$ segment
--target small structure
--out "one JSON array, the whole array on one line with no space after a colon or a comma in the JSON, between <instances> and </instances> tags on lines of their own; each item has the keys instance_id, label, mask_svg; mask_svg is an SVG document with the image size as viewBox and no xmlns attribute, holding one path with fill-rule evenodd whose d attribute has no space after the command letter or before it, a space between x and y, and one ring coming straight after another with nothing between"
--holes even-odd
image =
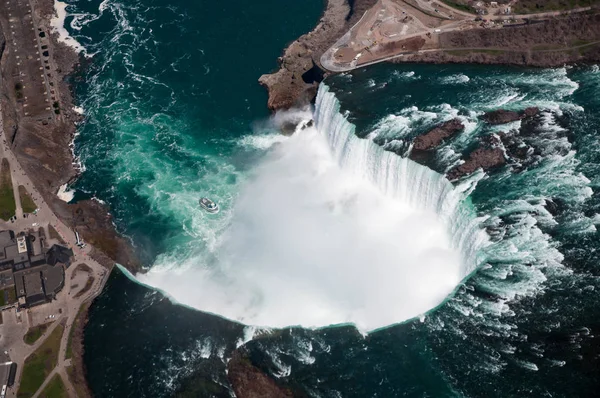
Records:
<instances>
[{"instance_id":1,"label":"small structure","mask_svg":"<svg viewBox=\"0 0 600 398\"><path fill-rule=\"evenodd\" d=\"M12 387L14 384L14 383L16 376L17 368L17 364L14 362L13 361L10 365L9 375L7 385L8 387Z\"/></svg>"},{"instance_id":2,"label":"small structure","mask_svg":"<svg viewBox=\"0 0 600 398\"><path fill-rule=\"evenodd\" d=\"M46 254L46 262L50 265L54 266L58 263L62 263L68 268L71 264L71 257L73 257L73 251L70 249L63 246L57 245L53 245Z\"/></svg>"},{"instance_id":3,"label":"small structure","mask_svg":"<svg viewBox=\"0 0 600 398\"><path fill-rule=\"evenodd\" d=\"M32 307L46 302L46 296L42 284L41 273L39 272L35 272L23 275L25 290L25 297L26 303L28 307Z\"/></svg>"},{"instance_id":4,"label":"small structure","mask_svg":"<svg viewBox=\"0 0 600 398\"><path fill-rule=\"evenodd\" d=\"M45 295L47 299L55 299L57 294L61 291L64 286L64 282L65 276L64 268L60 266L55 266L53 267L46 267L42 272L42 278L43 288Z\"/></svg>"}]
</instances>

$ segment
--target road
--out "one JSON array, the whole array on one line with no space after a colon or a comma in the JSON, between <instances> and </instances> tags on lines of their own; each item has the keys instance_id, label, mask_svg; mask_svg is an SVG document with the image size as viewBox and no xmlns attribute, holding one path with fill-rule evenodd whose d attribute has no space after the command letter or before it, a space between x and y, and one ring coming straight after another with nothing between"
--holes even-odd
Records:
<instances>
[{"instance_id":1,"label":"road","mask_svg":"<svg viewBox=\"0 0 600 398\"><path fill-rule=\"evenodd\" d=\"M76 245L76 239L72 230L59 220L40 194L24 171L7 143L6 137L2 128L2 111L0 107L0 159L5 158L9 161L17 207L17 220L13 223L0 220L0 230L11 229L17 232L31 228L35 222L46 229L51 224L74 253L73 265L65 271L65 287L57 296L56 300L51 303L25 310L28 316L23 315L22 311L20 326L15 309L4 311L2 315L6 318L6 325L0 325L0 345L9 350L9 355L12 361L18 363L18 369L15 384L8 392L7 397L16 397L25 359L37 348L60 322L65 322L65 329L61 340L58 363L56 367L45 381L44 387L55 373L61 374L70 397L76 397L75 390L67 376L66 368L71 365L71 361L65 358L68 338L76 316L82 304L100 293L109 275L108 270L89 256L92 247L88 244L83 250ZM42 337L32 347L23 342L23 335L31 325L31 313L39 313L46 308L59 309L61 313ZM91 268L94 282L90 290L78 298L74 298L75 294L84 287L80 284L76 289L71 283L76 267L79 263L85 263ZM18 185L25 186L39 209L36 215L30 215L24 219L18 192ZM20 330L20 336L7 332L9 325L14 328L10 330ZM39 395L42 387L35 396Z\"/></svg>"},{"instance_id":2,"label":"road","mask_svg":"<svg viewBox=\"0 0 600 398\"><path fill-rule=\"evenodd\" d=\"M364 16L347 32L322 54L320 61L322 66L327 70L334 72L344 72L386 61L404 56L408 54L416 54L424 52L447 51L447 50L458 51L466 51L470 48L434 49L430 49L410 52L406 51L399 52L391 55L387 55L368 62L358 63L357 57L351 62L344 63L336 62L334 55L339 48L346 46L350 41L352 37L352 33L363 22ZM407 35L396 38L396 42L426 35L432 35L464 29L465 22L469 21L470 23L479 16L452 8L445 4L439 6L450 9L457 14L469 19L458 20L435 28L425 28L421 31ZM525 19L541 19L576 13L586 12L592 9L592 7L581 7L566 11L561 11L545 12L533 14L515 15L511 14L507 15L503 14L499 15L486 15L481 17L487 20ZM436 3L428 3L422 0L415 0L424 10L429 10L436 6ZM408 8L403 10L417 20L417 17L411 13ZM490 50L495 50L491 48L484 48ZM560 51L558 50L548 50L551 51Z\"/></svg>"}]
</instances>

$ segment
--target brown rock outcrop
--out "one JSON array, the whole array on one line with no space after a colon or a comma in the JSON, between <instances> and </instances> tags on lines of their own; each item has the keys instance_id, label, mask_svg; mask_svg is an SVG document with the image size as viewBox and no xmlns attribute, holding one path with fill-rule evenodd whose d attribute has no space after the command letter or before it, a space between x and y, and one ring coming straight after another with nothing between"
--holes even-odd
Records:
<instances>
[{"instance_id":1,"label":"brown rock outcrop","mask_svg":"<svg viewBox=\"0 0 600 398\"><path fill-rule=\"evenodd\" d=\"M445 122L424 134L419 136L414 141L413 150L428 150L433 149L440 145L444 140L453 136L464 129L464 126L458 118Z\"/></svg>"},{"instance_id":2,"label":"brown rock outcrop","mask_svg":"<svg viewBox=\"0 0 600 398\"><path fill-rule=\"evenodd\" d=\"M278 61L280 68L274 73L262 75L259 79L259 83L267 88L269 94L268 105L270 110L287 109L296 105L300 106L309 103L316 94L320 79L325 73L321 70L317 73L312 73L316 68L321 69L320 62L321 55L340 37L361 18L364 12L375 4L377 0L355 0L351 8L346 0L327 0L327 7L317 26L309 33L302 36L288 46ZM320 76L316 80L314 76Z\"/></svg>"},{"instance_id":3,"label":"brown rock outcrop","mask_svg":"<svg viewBox=\"0 0 600 398\"><path fill-rule=\"evenodd\" d=\"M462 164L448 172L447 176L450 181L455 180L472 173L478 169L481 168L486 171L504 165L506 162L503 151L499 148L487 148L481 147L478 148L470 154L468 159Z\"/></svg>"},{"instance_id":4,"label":"brown rock outcrop","mask_svg":"<svg viewBox=\"0 0 600 398\"><path fill-rule=\"evenodd\" d=\"M523 119L527 117L533 117L538 113L539 109L535 107L531 107L526 109L521 113L514 111L510 111L502 109L497 110L488 112L481 117L484 121L488 123L493 125L497 125L504 124Z\"/></svg>"},{"instance_id":5,"label":"brown rock outcrop","mask_svg":"<svg viewBox=\"0 0 600 398\"><path fill-rule=\"evenodd\" d=\"M294 396L291 391L281 388L271 378L255 367L251 363L239 350L235 350L227 366L228 371L227 376L234 390L236 397L241 398L285 398Z\"/></svg>"},{"instance_id":6,"label":"brown rock outcrop","mask_svg":"<svg viewBox=\"0 0 600 398\"><path fill-rule=\"evenodd\" d=\"M500 109L490 112L489 112L482 116L482 119L489 124L495 125L504 124L519 120L521 119L521 115L517 112Z\"/></svg>"},{"instance_id":7,"label":"brown rock outcrop","mask_svg":"<svg viewBox=\"0 0 600 398\"><path fill-rule=\"evenodd\" d=\"M504 152L499 146L501 144L500 139L496 136L490 135L483 140L479 147L470 153L464 163L454 168L447 173L447 178L451 181L456 180L464 176L472 173L481 168L486 171L502 166L506 163Z\"/></svg>"}]
</instances>

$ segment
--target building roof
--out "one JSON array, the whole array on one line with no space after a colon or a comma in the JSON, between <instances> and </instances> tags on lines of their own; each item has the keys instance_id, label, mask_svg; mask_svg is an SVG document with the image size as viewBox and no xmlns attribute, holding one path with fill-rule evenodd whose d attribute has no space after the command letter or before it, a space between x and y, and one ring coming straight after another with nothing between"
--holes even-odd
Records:
<instances>
[{"instance_id":1,"label":"building roof","mask_svg":"<svg viewBox=\"0 0 600 398\"><path fill-rule=\"evenodd\" d=\"M57 245L53 245L48 251L46 255L47 263L51 265L55 265L58 263L62 263L69 266L71 262L71 258L73 255L73 251L70 249L63 246Z\"/></svg>"},{"instance_id":2,"label":"building roof","mask_svg":"<svg viewBox=\"0 0 600 398\"><path fill-rule=\"evenodd\" d=\"M63 287L64 285L64 270L62 266L54 267L47 267L42 271L42 277L44 288L45 293L48 297L57 295Z\"/></svg>"},{"instance_id":3,"label":"building roof","mask_svg":"<svg viewBox=\"0 0 600 398\"><path fill-rule=\"evenodd\" d=\"M14 232L9 230L4 230L6 231L0 231L0 247L3 247L14 244Z\"/></svg>"},{"instance_id":4,"label":"building roof","mask_svg":"<svg viewBox=\"0 0 600 398\"><path fill-rule=\"evenodd\" d=\"M39 272L32 272L23 276L24 280L25 289L26 297L30 297L37 294L44 294L44 292L42 284L42 280Z\"/></svg>"},{"instance_id":5,"label":"building roof","mask_svg":"<svg viewBox=\"0 0 600 398\"><path fill-rule=\"evenodd\" d=\"M25 295L25 291L23 274L17 274L19 275L15 275L14 279L15 283L15 287L18 299L20 297L26 296Z\"/></svg>"}]
</instances>

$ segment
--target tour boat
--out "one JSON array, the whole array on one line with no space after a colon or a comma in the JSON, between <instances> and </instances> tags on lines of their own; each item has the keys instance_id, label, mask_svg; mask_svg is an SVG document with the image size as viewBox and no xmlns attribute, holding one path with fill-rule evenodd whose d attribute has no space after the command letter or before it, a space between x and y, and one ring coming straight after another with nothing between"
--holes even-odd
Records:
<instances>
[{"instance_id":1,"label":"tour boat","mask_svg":"<svg viewBox=\"0 0 600 398\"><path fill-rule=\"evenodd\" d=\"M218 213L219 209L219 206L213 201L207 198L202 197L199 201L200 206L210 213Z\"/></svg>"}]
</instances>

